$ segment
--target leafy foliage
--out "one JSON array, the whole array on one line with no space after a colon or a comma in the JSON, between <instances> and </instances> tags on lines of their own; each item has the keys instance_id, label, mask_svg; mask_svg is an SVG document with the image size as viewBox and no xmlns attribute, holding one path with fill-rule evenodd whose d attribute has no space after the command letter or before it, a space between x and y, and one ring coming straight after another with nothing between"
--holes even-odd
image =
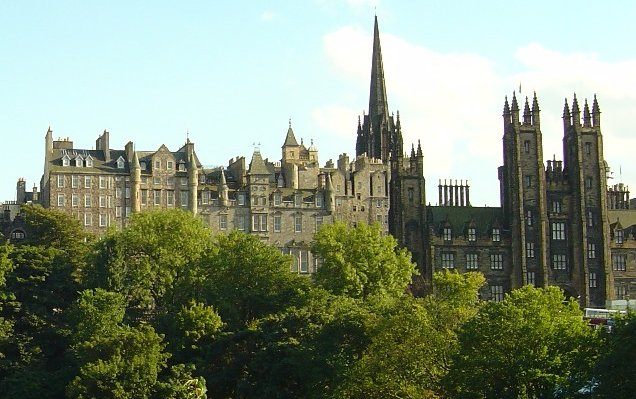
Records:
<instances>
[{"instance_id":1,"label":"leafy foliage","mask_svg":"<svg viewBox=\"0 0 636 399\"><path fill-rule=\"evenodd\" d=\"M350 229L343 223L339 222L332 225L324 225L316 235L312 249L322 260L322 264L315 276L315 282L336 295L346 295L356 298L366 298L373 295L383 295L398 296L404 294L413 276L417 274L416 267L411 261L411 257L406 249L397 249L397 241L391 236L387 235L383 236L379 225L359 224L356 228Z\"/></svg>"}]
</instances>

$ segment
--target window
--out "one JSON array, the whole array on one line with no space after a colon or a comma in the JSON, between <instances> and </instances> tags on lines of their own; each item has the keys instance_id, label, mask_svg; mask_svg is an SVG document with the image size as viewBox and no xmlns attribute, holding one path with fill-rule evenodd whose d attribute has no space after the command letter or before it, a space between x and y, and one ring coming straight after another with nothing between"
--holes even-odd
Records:
<instances>
[{"instance_id":1,"label":"window","mask_svg":"<svg viewBox=\"0 0 636 399\"><path fill-rule=\"evenodd\" d=\"M553 222L551 228L552 226L552 239L555 240L565 240L565 223L563 222Z\"/></svg>"},{"instance_id":2,"label":"window","mask_svg":"<svg viewBox=\"0 0 636 399\"><path fill-rule=\"evenodd\" d=\"M493 228L492 231L492 241L495 242L500 242L501 240L501 233L499 228Z\"/></svg>"},{"instance_id":3,"label":"window","mask_svg":"<svg viewBox=\"0 0 636 399\"><path fill-rule=\"evenodd\" d=\"M473 227L472 227L468 229L468 241L473 242L477 241L476 240L476 229Z\"/></svg>"},{"instance_id":4,"label":"window","mask_svg":"<svg viewBox=\"0 0 636 399\"><path fill-rule=\"evenodd\" d=\"M594 259L596 258L595 253L595 244L593 243L588 243L587 246L587 258L590 259Z\"/></svg>"},{"instance_id":5,"label":"window","mask_svg":"<svg viewBox=\"0 0 636 399\"><path fill-rule=\"evenodd\" d=\"M302 232L302 215L300 214L296 214L294 218L295 232Z\"/></svg>"},{"instance_id":6,"label":"window","mask_svg":"<svg viewBox=\"0 0 636 399\"><path fill-rule=\"evenodd\" d=\"M154 176L156 177L153 177L153 184L156 185L161 185L161 179L162 178Z\"/></svg>"},{"instance_id":7,"label":"window","mask_svg":"<svg viewBox=\"0 0 636 399\"><path fill-rule=\"evenodd\" d=\"M170 187L174 187L174 177L171 176L167 178L167 185Z\"/></svg>"},{"instance_id":8,"label":"window","mask_svg":"<svg viewBox=\"0 0 636 399\"><path fill-rule=\"evenodd\" d=\"M529 271L525 273L525 284L530 285L536 286L536 281L535 283L536 276L535 272L531 271Z\"/></svg>"},{"instance_id":9,"label":"window","mask_svg":"<svg viewBox=\"0 0 636 399\"><path fill-rule=\"evenodd\" d=\"M342 206L342 200L341 198L337 198L336 201L336 206L338 207Z\"/></svg>"},{"instance_id":10,"label":"window","mask_svg":"<svg viewBox=\"0 0 636 399\"><path fill-rule=\"evenodd\" d=\"M90 188L91 186L91 176L85 176L84 179L84 187L86 188Z\"/></svg>"},{"instance_id":11,"label":"window","mask_svg":"<svg viewBox=\"0 0 636 399\"><path fill-rule=\"evenodd\" d=\"M455 254L451 252L442 252L441 255L441 264L442 268L447 269L453 269L455 266Z\"/></svg>"},{"instance_id":12,"label":"window","mask_svg":"<svg viewBox=\"0 0 636 399\"><path fill-rule=\"evenodd\" d=\"M118 187L117 187L115 191L115 198L121 198L122 196L122 188Z\"/></svg>"},{"instance_id":13,"label":"window","mask_svg":"<svg viewBox=\"0 0 636 399\"><path fill-rule=\"evenodd\" d=\"M377 208L381 208L382 206L382 201L381 199L377 199L376 202L376 206Z\"/></svg>"},{"instance_id":14,"label":"window","mask_svg":"<svg viewBox=\"0 0 636 399\"><path fill-rule=\"evenodd\" d=\"M170 190L167 191L166 205L169 207L173 207L175 203L175 200L174 191Z\"/></svg>"},{"instance_id":15,"label":"window","mask_svg":"<svg viewBox=\"0 0 636 399\"><path fill-rule=\"evenodd\" d=\"M73 194L72 197L72 207L79 207L79 196L77 194Z\"/></svg>"},{"instance_id":16,"label":"window","mask_svg":"<svg viewBox=\"0 0 636 399\"><path fill-rule=\"evenodd\" d=\"M565 254L553 254L552 257L552 265L554 270L566 270L567 265L566 256Z\"/></svg>"},{"instance_id":17,"label":"window","mask_svg":"<svg viewBox=\"0 0 636 399\"><path fill-rule=\"evenodd\" d=\"M284 187L284 180L282 174L279 174L277 180L277 187L282 188L280 187Z\"/></svg>"},{"instance_id":18,"label":"window","mask_svg":"<svg viewBox=\"0 0 636 399\"><path fill-rule=\"evenodd\" d=\"M173 170L173 168L174 162L170 160L167 161L167 165L166 169L169 170Z\"/></svg>"},{"instance_id":19,"label":"window","mask_svg":"<svg viewBox=\"0 0 636 399\"><path fill-rule=\"evenodd\" d=\"M308 273L309 271L309 265L308 256L309 254L307 250L299 250L298 252L299 256L300 272L303 273Z\"/></svg>"},{"instance_id":20,"label":"window","mask_svg":"<svg viewBox=\"0 0 636 399\"><path fill-rule=\"evenodd\" d=\"M526 258L534 258L535 256L535 246L533 242L526 242Z\"/></svg>"},{"instance_id":21,"label":"window","mask_svg":"<svg viewBox=\"0 0 636 399\"><path fill-rule=\"evenodd\" d=\"M594 225L594 215L592 211L588 211L587 216L587 223L588 227L593 227Z\"/></svg>"},{"instance_id":22,"label":"window","mask_svg":"<svg viewBox=\"0 0 636 399\"><path fill-rule=\"evenodd\" d=\"M413 203L414 201L414 189L411 187L409 187L408 190L408 199L409 203Z\"/></svg>"},{"instance_id":23,"label":"window","mask_svg":"<svg viewBox=\"0 0 636 399\"><path fill-rule=\"evenodd\" d=\"M478 269L478 254L476 253L467 253L466 256L466 269L469 270L474 270Z\"/></svg>"},{"instance_id":24,"label":"window","mask_svg":"<svg viewBox=\"0 0 636 399\"><path fill-rule=\"evenodd\" d=\"M102 189L106 189L107 187L107 177L105 176L99 176L99 188Z\"/></svg>"},{"instance_id":25,"label":"window","mask_svg":"<svg viewBox=\"0 0 636 399\"><path fill-rule=\"evenodd\" d=\"M130 187L126 187L125 190L125 197L126 199L130 199L131 197L131 191Z\"/></svg>"},{"instance_id":26,"label":"window","mask_svg":"<svg viewBox=\"0 0 636 399\"><path fill-rule=\"evenodd\" d=\"M531 141L528 140L524 141L524 151L525 153L529 153L530 151L530 142Z\"/></svg>"},{"instance_id":27,"label":"window","mask_svg":"<svg viewBox=\"0 0 636 399\"><path fill-rule=\"evenodd\" d=\"M597 288L597 274L594 272L590 272L589 275L589 288Z\"/></svg>"},{"instance_id":28,"label":"window","mask_svg":"<svg viewBox=\"0 0 636 399\"><path fill-rule=\"evenodd\" d=\"M84 225L87 226L91 226L92 224L92 214L90 213L85 213L84 216Z\"/></svg>"},{"instance_id":29,"label":"window","mask_svg":"<svg viewBox=\"0 0 636 399\"><path fill-rule=\"evenodd\" d=\"M627 295L627 286L623 285L619 285L615 286L615 295L616 299L623 300Z\"/></svg>"},{"instance_id":30,"label":"window","mask_svg":"<svg viewBox=\"0 0 636 399\"><path fill-rule=\"evenodd\" d=\"M589 177L589 176L585 178L585 188L587 189L591 189L592 187L593 181L592 177Z\"/></svg>"},{"instance_id":31,"label":"window","mask_svg":"<svg viewBox=\"0 0 636 399\"><path fill-rule=\"evenodd\" d=\"M117 161L117 168L120 169L124 169L125 163L123 158L121 157L119 157ZM141 169L145 169L145 166L144 168Z\"/></svg>"},{"instance_id":32,"label":"window","mask_svg":"<svg viewBox=\"0 0 636 399\"><path fill-rule=\"evenodd\" d=\"M62 159L62 165L66 167L70 165L70 157L69 159L68 155L65 155Z\"/></svg>"},{"instance_id":33,"label":"window","mask_svg":"<svg viewBox=\"0 0 636 399\"><path fill-rule=\"evenodd\" d=\"M187 178L183 177L180 180L181 187L182 186L187 186Z\"/></svg>"},{"instance_id":34,"label":"window","mask_svg":"<svg viewBox=\"0 0 636 399\"><path fill-rule=\"evenodd\" d=\"M122 207L118 206L115 209L115 216L118 218L122 216Z\"/></svg>"},{"instance_id":35,"label":"window","mask_svg":"<svg viewBox=\"0 0 636 399\"><path fill-rule=\"evenodd\" d=\"M624 233L622 229L616 229L615 234L615 240L616 244L623 244L624 240Z\"/></svg>"},{"instance_id":36,"label":"window","mask_svg":"<svg viewBox=\"0 0 636 399\"><path fill-rule=\"evenodd\" d=\"M90 155L86 158L85 162L86 160L86 167L93 167L93 159Z\"/></svg>"},{"instance_id":37,"label":"window","mask_svg":"<svg viewBox=\"0 0 636 399\"><path fill-rule=\"evenodd\" d=\"M85 194L84 199L84 206L87 207L91 207L91 198L90 194Z\"/></svg>"},{"instance_id":38,"label":"window","mask_svg":"<svg viewBox=\"0 0 636 399\"><path fill-rule=\"evenodd\" d=\"M107 196L103 195L100 195L99 198L99 207L101 208L105 208L107 205Z\"/></svg>"},{"instance_id":39,"label":"window","mask_svg":"<svg viewBox=\"0 0 636 399\"><path fill-rule=\"evenodd\" d=\"M273 197L274 202L274 206L280 206L281 204L281 193L274 193L274 199Z\"/></svg>"},{"instance_id":40,"label":"window","mask_svg":"<svg viewBox=\"0 0 636 399\"><path fill-rule=\"evenodd\" d=\"M300 207L302 204L302 194L295 194L294 197L294 206L296 207Z\"/></svg>"},{"instance_id":41,"label":"window","mask_svg":"<svg viewBox=\"0 0 636 399\"><path fill-rule=\"evenodd\" d=\"M321 193L317 193L315 197L315 206L318 208L322 208L323 206L323 197Z\"/></svg>"},{"instance_id":42,"label":"window","mask_svg":"<svg viewBox=\"0 0 636 399\"><path fill-rule=\"evenodd\" d=\"M503 254L499 253L494 253L496 254L490 254L490 262L491 270L503 270Z\"/></svg>"},{"instance_id":43,"label":"window","mask_svg":"<svg viewBox=\"0 0 636 399\"><path fill-rule=\"evenodd\" d=\"M155 160L154 163L154 169L155 169L159 170L161 167L161 161L159 160Z\"/></svg>"},{"instance_id":44,"label":"window","mask_svg":"<svg viewBox=\"0 0 636 399\"><path fill-rule=\"evenodd\" d=\"M260 205L262 206L266 206L267 204L267 198L265 196L261 196L260 199Z\"/></svg>"},{"instance_id":45,"label":"window","mask_svg":"<svg viewBox=\"0 0 636 399\"><path fill-rule=\"evenodd\" d=\"M256 215L252 215L252 230L253 232L257 232L259 231L264 232L268 231L267 222L267 214L254 214Z\"/></svg>"},{"instance_id":46,"label":"window","mask_svg":"<svg viewBox=\"0 0 636 399\"><path fill-rule=\"evenodd\" d=\"M531 175L527 175L524 177L525 181L525 187L530 188L532 187L532 177Z\"/></svg>"},{"instance_id":47,"label":"window","mask_svg":"<svg viewBox=\"0 0 636 399\"><path fill-rule=\"evenodd\" d=\"M141 161L143 162L140 162L140 168L141 170L145 170L147 169L147 165L145 161Z\"/></svg>"},{"instance_id":48,"label":"window","mask_svg":"<svg viewBox=\"0 0 636 399\"><path fill-rule=\"evenodd\" d=\"M452 229L449 227L445 227L443 230L443 240L446 241L452 241Z\"/></svg>"},{"instance_id":49,"label":"window","mask_svg":"<svg viewBox=\"0 0 636 399\"><path fill-rule=\"evenodd\" d=\"M584 144L585 148L585 153L588 155L592 154L591 153L591 142L587 142Z\"/></svg>"},{"instance_id":50,"label":"window","mask_svg":"<svg viewBox=\"0 0 636 399\"><path fill-rule=\"evenodd\" d=\"M556 213L557 214L561 213L561 202L559 201L552 201L552 213Z\"/></svg>"},{"instance_id":51,"label":"window","mask_svg":"<svg viewBox=\"0 0 636 399\"><path fill-rule=\"evenodd\" d=\"M185 165L186 164L182 161L178 163L178 170L181 171L186 171Z\"/></svg>"},{"instance_id":52,"label":"window","mask_svg":"<svg viewBox=\"0 0 636 399\"><path fill-rule=\"evenodd\" d=\"M220 230L226 230L227 228L227 215L225 214L223 214L219 216L219 226Z\"/></svg>"},{"instance_id":53,"label":"window","mask_svg":"<svg viewBox=\"0 0 636 399\"><path fill-rule=\"evenodd\" d=\"M143 189L141 191L140 189L141 195L141 205L143 206L147 205L148 199L148 190L144 189Z\"/></svg>"},{"instance_id":54,"label":"window","mask_svg":"<svg viewBox=\"0 0 636 399\"><path fill-rule=\"evenodd\" d=\"M63 188L65 184L65 176L63 175L57 175L57 187L59 188Z\"/></svg>"},{"instance_id":55,"label":"window","mask_svg":"<svg viewBox=\"0 0 636 399\"><path fill-rule=\"evenodd\" d=\"M78 188L79 184L79 176L75 175L72 175L72 188Z\"/></svg>"},{"instance_id":56,"label":"window","mask_svg":"<svg viewBox=\"0 0 636 399\"><path fill-rule=\"evenodd\" d=\"M160 205L161 203L161 190L153 190L154 192L154 205Z\"/></svg>"},{"instance_id":57,"label":"window","mask_svg":"<svg viewBox=\"0 0 636 399\"><path fill-rule=\"evenodd\" d=\"M274 232L279 232L281 231L281 227L282 217L279 215L275 215L274 218Z\"/></svg>"},{"instance_id":58,"label":"window","mask_svg":"<svg viewBox=\"0 0 636 399\"><path fill-rule=\"evenodd\" d=\"M616 271L626 271L626 255L624 254L613 254L612 257L612 262L613 270Z\"/></svg>"},{"instance_id":59,"label":"window","mask_svg":"<svg viewBox=\"0 0 636 399\"><path fill-rule=\"evenodd\" d=\"M491 285L490 288L491 300L498 302L502 301L504 297L503 289L503 285Z\"/></svg>"},{"instance_id":60,"label":"window","mask_svg":"<svg viewBox=\"0 0 636 399\"><path fill-rule=\"evenodd\" d=\"M65 205L65 195L61 193L57 195L57 206L60 207L64 207Z\"/></svg>"},{"instance_id":61,"label":"window","mask_svg":"<svg viewBox=\"0 0 636 399\"><path fill-rule=\"evenodd\" d=\"M190 194L186 191L181 191L180 194L180 203L181 207L187 207L188 205L188 194Z\"/></svg>"},{"instance_id":62,"label":"window","mask_svg":"<svg viewBox=\"0 0 636 399\"><path fill-rule=\"evenodd\" d=\"M75 159L75 166L78 167L82 167L83 165L83 157L79 156L78 155Z\"/></svg>"},{"instance_id":63,"label":"window","mask_svg":"<svg viewBox=\"0 0 636 399\"><path fill-rule=\"evenodd\" d=\"M533 224L533 215L532 210L527 210L526 213L525 217L526 221L526 225L528 226L532 226Z\"/></svg>"},{"instance_id":64,"label":"window","mask_svg":"<svg viewBox=\"0 0 636 399\"><path fill-rule=\"evenodd\" d=\"M245 194L243 193L239 193L237 197L239 207L240 206L244 206L245 204Z\"/></svg>"},{"instance_id":65,"label":"window","mask_svg":"<svg viewBox=\"0 0 636 399\"><path fill-rule=\"evenodd\" d=\"M99 213L99 225L100 227L104 227L107 226L107 215Z\"/></svg>"},{"instance_id":66,"label":"window","mask_svg":"<svg viewBox=\"0 0 636 399\"><path fill-rule=\"evenodd\" d=\"M131 207L127 206L126 208L125 206L125 217L129 217L129 216L131 213Z\"/></svg>"},{"instance_id":67,"label":"window","mask_svg":"<svg viewBox=\"0 0 636 399\"><path fill-rule=\"evenodd\" d=\"M20 230L16 230L11 233L11 238L14 239L23 239L25 238L25 234L24 232Z\"/></svg>"},{"instance_id":68,"label":"window","mask_svg":"<svg viewBox=\"0 0 636 399\"><path fill-rule=\"evenodd\" d=\"M318 232L323 223L323 217L321 216L316 216L315 219L315 232Z\"/></svg>"}]
</instances>

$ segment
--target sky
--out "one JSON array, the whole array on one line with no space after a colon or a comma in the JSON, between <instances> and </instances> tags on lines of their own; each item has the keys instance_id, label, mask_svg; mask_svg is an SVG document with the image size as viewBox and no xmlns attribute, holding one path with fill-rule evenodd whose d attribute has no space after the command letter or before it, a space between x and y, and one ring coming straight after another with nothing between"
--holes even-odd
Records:
<instances>
[{"instance_id":1,"label":"sky","mask_svg":"<svg viewBox=\"0 0 636 399\"><path fill-rule=\"evenodd\" d=\"M636 56L632 42L636 37L636 1L543 1L521 2L339 0L273 1L25 1L0 1L0 200L14 200L16 179L25 177L28 189L39 184L44 162L44 136L50 125L54 138L69 138L77 148L92 149L99 134L108 129L112 149L121 149L132 140L137 150L156 150L163 144L176 151L189 136L202 163L209 166L227 165L229 159L240 154L249 160L256 146L269 160L278 160L290 119L297 139L317 145L321 165L345 152L354 158L357 119L368 108L374 14L378 15L389 109L400 115L406 151L420 139L423 148L428 202L436 205L438 179L469 181L472 206L499 206L498 166L502 165L502 112L505 96L531 97L536 91L540 106L544 158L562 159L562 112L565 99L570 103L575 92L580 103L596 94L600 105L605 158L614 173L610 183L636 184L636 166L631 164L636 146Z\"/></svg>"}]
</instances>

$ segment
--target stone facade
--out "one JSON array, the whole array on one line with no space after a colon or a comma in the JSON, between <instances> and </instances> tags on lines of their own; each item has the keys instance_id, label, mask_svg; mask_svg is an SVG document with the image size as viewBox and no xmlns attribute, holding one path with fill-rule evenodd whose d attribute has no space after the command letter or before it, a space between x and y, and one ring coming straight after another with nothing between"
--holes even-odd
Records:
<instances>
[{"instance_id":1,"label":"stone facade","mask_svg":"<svg viewBox=\"0 0 636 399\"><path fill-rule=\"evenodd\" d=\"M343 221L354 227L357 223L378 223L414 254L426 290L435 271L446 269L483 272L488 280L481 297L500 301L505 293L524 284L543 286L554 283L585 306L601 306L636 297L636 211L630 209L629 189L621 184L607 187L608 167L603 156L600 110L597 99L580 107L576 97L563 107L563 159L544 162L539 103L536 94L520 107L514 92L510 103L505 99L503 115L503 164L499 169L500 207L473 207L470 203L470 189L467 182L438 182L438 206L427 205L422 144L412 145L410 154L404 153L400 115L389 113L377 17L375 23L368 113L358 119L355 159L344 154L320 167L317 147L298 143L290 122L278 161L268 161L256 148L248 165L244 157L231 158L226 167L203 168L189 139L177 152L161 146L155 151L136 151L131 141L121 150L110 150L108 131L99 136L94 150L78 150L69 139L54 141L50 128L46 135L46 160L39 202L48 207L61 209L80 219L89 230L102 234L109 226L124 227L131 213L149 209L184 208L201 217L216 233L240 230L256 235L294 257L293 272L313 273L320 264L309 251L313 235L322 224Z\"/></svg>"}]
</instances>

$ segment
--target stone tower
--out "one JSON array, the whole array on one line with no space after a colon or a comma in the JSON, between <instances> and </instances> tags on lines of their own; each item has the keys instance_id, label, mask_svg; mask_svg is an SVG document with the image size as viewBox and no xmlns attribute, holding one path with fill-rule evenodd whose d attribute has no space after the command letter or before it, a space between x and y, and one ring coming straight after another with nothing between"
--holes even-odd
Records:
<instances>
[{"instance_id":1,"label":"stone tower","mask_svg":"<svg viewBox=\"0 0 636 399\"><path fill-rule=\"evenodd\" d=\"M512 236L519 238L512 241L511 256L512 272L510 278L512 289L525 284L543 286L547 285L549 244L548 239L548 227L546 197L546 182L543 161L542 136L540 126L540 112L536 95L534 95L531 108L526 97L522 119L515 92L513 94L511 107L505 99L503 115L504 128L503 143L504 164L500 170L501 198L504 217L504 228L510 230Z\"/></svg>"}]
</instances>

